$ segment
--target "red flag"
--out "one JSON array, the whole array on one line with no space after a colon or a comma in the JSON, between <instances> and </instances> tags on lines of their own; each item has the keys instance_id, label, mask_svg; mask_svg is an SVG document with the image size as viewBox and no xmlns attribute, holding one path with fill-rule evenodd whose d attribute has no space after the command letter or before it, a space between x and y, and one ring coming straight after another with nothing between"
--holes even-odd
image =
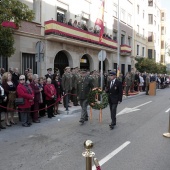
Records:
<instances>
[{"instance_id":1,"label":"red flag","mask_svg":"<svg viewBox=\"0 0 170 170\"><path fill-rule=\"evenodd\" d=\"M98 18L96 19L95 26L98 25L100 28L100 33L99 36L100 34L99 41L100 43L102 40L103 35L104 31L104 14L105 0L101 0L101 5L99 11Z\"/></svg>"}]
</instances>

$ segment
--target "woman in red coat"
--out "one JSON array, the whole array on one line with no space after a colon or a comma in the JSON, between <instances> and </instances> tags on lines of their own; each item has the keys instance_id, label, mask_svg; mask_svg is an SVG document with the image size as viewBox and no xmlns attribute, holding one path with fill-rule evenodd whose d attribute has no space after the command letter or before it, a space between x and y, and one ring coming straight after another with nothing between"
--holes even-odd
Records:
<instances>
[{"instance_id":1,"label":"woman in red coat","mask_svg":"<svg viewBox=\"0 0 170 170\"><path fill-rule=\"evenodd\" d=\"M49 118L55 117L54 114L54 104L55 100L56 90L53 84L51 84L51 79L49 78L47 78L47 82L44 88L44 92L46 96L47 109L48 117ZM50 106L51 105L53 106Z\"/></svg>"},{"instance_id":2,"label":"woman in red coat","mask_svg":"<svg viewBox=\"0 0 170 170\"><path fill-rule=\"evenodd\" d=\"M17 92L18 98L24 98L24 104L20 105L18 105L18 107L20 110L22 126L27 127L29 127L31 125L30 118L30 113L31 107L33 104L34 98L34 94L32 90L32 89L29 84L25 83L25 76L23 75L22 74L19 78L19 85L17 87Z\"/></svg>"}]
</instances>

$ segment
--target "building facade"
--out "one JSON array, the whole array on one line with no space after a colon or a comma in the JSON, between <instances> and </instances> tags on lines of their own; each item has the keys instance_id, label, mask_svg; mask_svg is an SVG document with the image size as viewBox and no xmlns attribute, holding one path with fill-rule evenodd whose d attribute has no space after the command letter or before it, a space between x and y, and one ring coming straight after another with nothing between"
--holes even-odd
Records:
<instances>
[{"instance_id":1,"label":"building facade","mask_svg":"<svg viewBox=\"0 0 170 170\"><path fill-rule=\"evenodd\" d=\"M117 64L121 72L125 75L127 71L131 70L135 63L134 58L137 57L144 57L155 58L155 61L160 62L163 52L160 47L163 36L161 36L161 28L165 23L159 21L162 11L158 6L156 0L152 1L153 6L149 5L151 0L105 0L104 25L104 35L101 41L99 41L99 36L95 31L95 22L98 16L98 12L101 4L99 0L23 0L22 2L26 3L35 13L35 18L33 22L22 22L20 28L14 31L15 45L16 50L14 55L7 59L0 56L0 67L14 67L18 67L23 74L26 68L32 68L34 73L38 73L42 75L46 74L47 68L59 69L62 75L64 68L68 65L73 68L78 66L81 69L87 69L91 71L96 70L100 70L100 65L101 63L98 58L98 54L101 50L105 50L107 56L103 64L103 69L106 73L109 70L117 69ZM67 23L72 18L72 25L75 20L81 25L81 28L71 26ZM152 56L150 51L150 50L152 50ZM118 55L118 49L120 55Z\"/></svg>"}]
</instances>

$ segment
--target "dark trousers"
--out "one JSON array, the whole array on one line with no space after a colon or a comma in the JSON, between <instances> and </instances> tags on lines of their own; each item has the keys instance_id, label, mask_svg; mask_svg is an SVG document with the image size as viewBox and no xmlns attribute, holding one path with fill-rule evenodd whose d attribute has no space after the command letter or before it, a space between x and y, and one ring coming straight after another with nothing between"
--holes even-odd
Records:
<instances>
[{"instance_id":1,"label":"dark trousers","mask_svg":"<svg viewBox=\"0 0 170 170\"><path fill-rule=\"evenodd\" d=\"M118 104L109 103L111 116L111 120L112 120L111 124L114 124L112 125L116 124L116 118L117 106Z\"/></svg>"},{"instance_id":2,"label":"dark trousers","mask_svg":"<svg viewBox=\"0 0 170 170\"><path fill-rule=\"evenodd\" d=\"M54 100L46 100L47 108L47 113L49 118L51 118L53 115L54 111L54 107L53 103L54 105ZM52 106L51 107L51 105L52 105ZM50 107L49 108L49 106L50 106Z\"/></svg>"},{"instance_id":3,"label":"dark trousers","mask_svg":"<svg viewBox=\"0 0 170 170\"><path fill-rule=\"evenodd\" d=\"M128 91L129 93L130 86L125 86L125 95L128 96Z\"/></svg>"},{"instance_id":4,"label":"dark trousers","mask_svg":"<svg viewBox=\"0 0 170 170\"><path fill-rule=\"evenodd\" d=\"M66 109L67 111L68 109L68 105L70 98L70 94L67 94L69 95L64 96L63 100L64 104L64 106ZM70 91L68 91L64 93L64 95L68 93L70 93Z\"/></svg>"},{"instance_id":5,"label":"dark trousers","mask_svg":"<svg viewBox=\"0 0 170 170\"><path fill-rule=\"evenodd\" d=\"M88 106L88 100L86 99L82 99L84 100L80 100L80 105L82 109L81 114L81 120L86 120L84 119L88 118L87 106Z\"/></svg>"},{"instance_id":6,"label":"dark trousers","mask_svg":"<svg viewBox=\"0 0 170 170\"><path fill-rule=\"evenodd\" d=\"M40 111L39 112L39 116L41 117L45 116L45 105L47 104L43 103L40 103L39 107ZM41 111L41 109L42 109L42 110Z\"/></svg>"},{"instance_id":7,"label":"dark trousers","mask_svg":"<svg viewBox=\"0 0 170 170\"><path fill-rule=\"evenodd\" d=\"M75 89L73 90L72 91L72 96L73 104L76 105L78 104L77 95L77 90Z\"/></svg>"},{"instance_id":8,"label":"dark trousers","mask_svg":"<svg viewBox=\"0 0 170 170\"><path fill-rule=\"evenodd\" d=\"M149 92L149 86L150 85L146 86L146 95L149 95L148 90Z\"/></svg>"},{"instance_id":9,"label":"dark trousers","mask_svg":"<svg viewBox=\"0 0 170 170\"><path fill-rule=\"evenodd\" d=\"M20 109L21 113L20 111L21 120L22 124L25 124L30 123L30 112L31 108L24 108Z\"/></svg>"},{"instance_id":10,"label":"dark trousers","mask_svg":"<svg viewBox=\"0 0 170 170\"><path fill-rule=\"evenodd\" d=\"M37 121L39 116L38 112L39 108L39 102L36 102L35 100L34 105L31 106L31 112L32 110L31 115L33 121Z\"/></svg>"}]
</instances>

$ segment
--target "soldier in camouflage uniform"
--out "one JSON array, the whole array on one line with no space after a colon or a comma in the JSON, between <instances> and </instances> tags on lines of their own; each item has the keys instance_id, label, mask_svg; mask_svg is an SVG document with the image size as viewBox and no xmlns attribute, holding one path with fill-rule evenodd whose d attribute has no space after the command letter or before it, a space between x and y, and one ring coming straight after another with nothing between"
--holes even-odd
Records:
<instances>
[{"instance_id":1,"label":"soldier in camouflage uniform","mask_svg":"<svg viewBox=\"0 0 170 170\"><path fill-rule=\"evenodd\" d=\"M79 106L77 98L77 87L79 76L78 71L78 67L77 67L73 69L72 72L72 94L74 94L72 97L74 107L75 106Z\"/></svg>"},{"instance_id":2,"label":"soldier in camouflage uniform","mask_svg":"<svg viewBox=\"0 0 170 170\"><path fill-rule=\"evenodd\" d=\"M83 121L88 121L88 114L87 110L88 102L88 95L90 91L94 86L93 85L92 80L89 76L85 70L84 70L82 71L81 72L81 76L83 76L79 79L77 87L78 91L78 100L79 98L81 108L82 108L80 121L79 122L83 124L85 122Z\"/></svg>"},{"instance_id":3,"label":"soldier in camouflage uniform","mask_svg":"<svg viewBox=\"0 0 170 170\"><path fill-rule=\"evenodd\" d=\"M65 70L65 72L62 76L62 86L64 94L65 95L67 93L71 93L72 85L72 76L70 72L70 67L66 67ZM72 107L68 105L69 100L70 96L71 95L66 95L63 100L64 104L64 106L66 109L67 111L68 109L68 107Z\"/></svg>"},{"instance_id":4,"label":"soldier in camouflage uniform","mask_svg":"<svg viewBox=\"0 0 170 170\"><path fill-rule=\"evenodd\" d=\"M149 95L148 91L149 91L150 78L150 76L147 72L146 77L146 95Z\"/></svg>"},{"instance_id":5,"label":"soldier in camouflage uniform","mask_svg":"<svg viewBox=\"0 0 170 170\"><path fill-rule=\"evenodd\" d=\"M130 74L131 84L130 91L133 92L134 92L134 88L135 76L134 69L132 67Z\"/></svg>"},{"instance_id":6,"label":"soldier in camouflage uniform","mask_svg":"<svg viewBox=\"0 0 170 170\"><path fill-rule=\"evenodd\" d=\"M128 96L129 88L130 90L131 82L130 73L128 72L126 73L125 82L125 95Z\"/></svg>"}]
</instances>

